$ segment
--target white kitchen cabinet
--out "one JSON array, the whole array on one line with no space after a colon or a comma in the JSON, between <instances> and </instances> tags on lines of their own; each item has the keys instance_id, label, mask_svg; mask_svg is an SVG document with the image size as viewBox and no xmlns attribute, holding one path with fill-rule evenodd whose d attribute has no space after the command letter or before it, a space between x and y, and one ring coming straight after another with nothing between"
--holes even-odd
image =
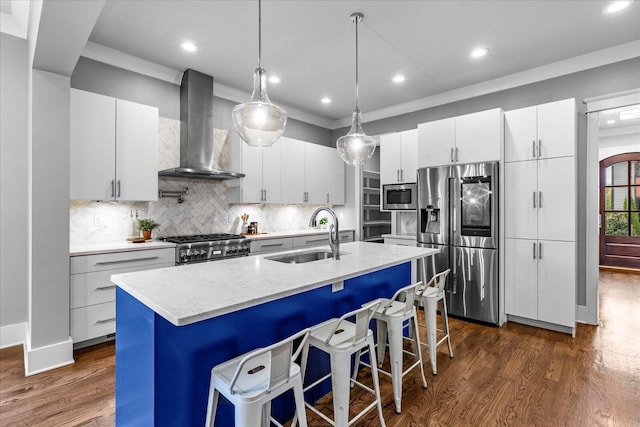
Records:
<instances>
[{"instance_id":1,"label":"white kitchen cabinet","mask_svg":"<svg viewBox=\"0 0 640 427\"><path fill-rule=\"evenodd\" d=\"M537 184L538 166L536 161L525 161L527 162L505 163L504 167L505 175L504 193L505 207L505 238L537 239L537 223L538 219L537 198L538 185Z\"/></svg>"},{"instance_id":2,"label":"white kitchen cabinet","mask_svg":"<svg viewBox=\"0 0 640 427\"><path fill-rule=\"evenodd\" d=\"M157 268L175 266L175 248L164 248L133 251L77 256L71 256L70 261L70 333L75 345L84 341L106 336L115 333L115 286L110 280L111 275Z\"/></svg>"},{"instance_id":3,"label":"white kitchen cabinet","mask_svg":"<svg viewBox=\"0 0 640 427\"><path fill-rule=\"evenodd\" d=\"M283 137L276 144L281 144L282 156L281 181L282 181L282 203L301 203L305 202L306 189L305 184L306 175L305 168L305 150L307 143L299 140Z\"/></svg>"},{"instance_id":4,"label":"white kitchen cabinet","mask_svg":"<svg viewBox=\"0 0 640 427\"><path fill-rule=\"evenodd\" d=\"M405 131L380 136L380 153L381 184L409 183L416 182L416 172L418 164L417 158L418 150L418 129L413 129Z\"/></svg>"},{"instance_id":5,"label":"white kitchen cabinet","mask_svg":"<svg viewBox=\"0 0 640 427\"><path fill-rule=\"evenodd\" d=\"M418 126L418 168L451 164L456 163L467 163L497 161L501 160L501 146L503 138L503 111L498 108L420 124Z\"/></svg>"},{"instance_id":6,"label":"white kitchen cabinet","mask_svg":"<svg viewBox=\"0 0 640 427\"><path fill-rule=\"evenodd\" d=\"M157 167L158 109L153 107L75 89L71 89L70 112L70 199L78 200L156 201L158 197L158 184Z\"/></svg>"},{"instance_id":7,"label":"white kitchen cabinet","mask_svg":"<svg viewBox=\"0 0 640 427\"><path fill-rule=\"evenodd\" d=\"M292 249L292 240L289 236L284 238L268 238L252 239L250 249L250 255L254 255L272 252L286 251Z\"/></svg>"},{"instance_id":8,"label":"white kitchen cabinet","mask_svg":"<svg viewBox=\"0 0 640 427\"><path fill-rule=\"evenodd\" d=\"M505 112L505 162L537 159L573 156L575 152L576 114L575 98Z\"/></svg>"},{"instance_id":9,"label":"white kitchen cabinet","mask_svg":"<svg viewBox=\"0 0 640 427\"><path fill-rule=\"evenodd\" d=\"M505 290L505 310L507 314L572 328L575 326L575 243L544 240L512 239L506 238L505 243L505 281L508 285Z\"/></svg>"},{"instance_id":10,"label":"white kitchen cabinet","mask_svg":"<svg viewBox=\"0 0 640 427\"><path fill-rule=\"evenodd\" d=\"M538 161L538 216L538 239L569 241L576 241L576 202L575 157L563 157L561 158L543 159Z\"/></svg>"},{"instance_id":11,"label":"white kitchen cabinet","mask_svg":"<svg viewBox=\"0 0 640 427\"><path fill-rule=\"evenodd\" d=\"M306 195L305 202L312 204L320 204L343 205L345 201L345 165L335 148L315 144L307 143L305 146L305 186Z\"/></svg>"},{"instance_id":12,"label":"white kitchen cabinet","mask_svg":"<svg viewBox=\"0 0 640 427\"><path fill-rule=\"evenodd\" d=\"M243 143L241 151L242 153L242 170L245 175L240 181L239 186L231 187L229 195L229 202L242 203L281 203L282 199L282 190L281 169L282 167L281 146L277 143L270 147L252 147Z\"/></svg>"},{"instance_id":13,"label":"white kitchen cabinet","mask_svg":"<svg viewBox=\"0 0 640 427\"><path fill-rule=\"evenodd\" d=\"M292 238L292 245L293 249L309 248L313 247L329 245L329 229L328 229L320 234L316 234L305 236L296 236ZM342 243L353 242L354 231L339 231L339 242Z\"/></svg>"}]
</instances>

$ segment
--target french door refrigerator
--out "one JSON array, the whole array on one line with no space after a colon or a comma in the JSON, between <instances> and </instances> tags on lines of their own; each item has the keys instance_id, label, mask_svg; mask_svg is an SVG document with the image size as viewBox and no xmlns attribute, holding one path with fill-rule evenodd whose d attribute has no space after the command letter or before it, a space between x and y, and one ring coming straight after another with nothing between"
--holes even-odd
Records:
<instances>
[{"instance_id":1,"label":"french door refrigerator","mask_svg":"<svg viewBox=\"0 0 640 427\"><path fill-rule=\"evenodd\" d=\"M418 200L417 220L418 224L417 239L419 246L439 248L440 252L425 263L421 276L427 280L435 274L451 268L445 289L448 312L454 316L495 325L499 322L498 232L498 178L499 162L486 163L459 164L437 167L422 168L417 171Z\"/></svg>"}]
</instances>

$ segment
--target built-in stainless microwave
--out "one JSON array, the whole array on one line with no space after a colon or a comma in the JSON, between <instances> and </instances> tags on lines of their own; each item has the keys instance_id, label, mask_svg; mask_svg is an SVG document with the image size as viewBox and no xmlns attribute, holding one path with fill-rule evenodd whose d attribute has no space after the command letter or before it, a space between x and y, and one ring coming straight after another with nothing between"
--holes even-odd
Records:
<instances>
[{"instance_id":1,"label":"built-in stainless microwave","mask_svg":"<svg viewBox=\"0 0 640 427\"><path fill-rule=\"evenodd\" d=\"M388 184L382 186L382 210L417 210L417 183L405 183L403 184Z\"/></svg>"}]
</instances>

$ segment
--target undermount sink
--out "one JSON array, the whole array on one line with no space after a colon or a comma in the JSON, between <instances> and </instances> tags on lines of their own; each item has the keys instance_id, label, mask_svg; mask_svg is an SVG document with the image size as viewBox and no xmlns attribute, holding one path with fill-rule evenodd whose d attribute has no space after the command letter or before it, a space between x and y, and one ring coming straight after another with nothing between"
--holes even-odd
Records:
<instances>
[{"instance_id":1,"label":"undermount sink","mask_svg":"<svg viewBox=\"0 0 640 427\"><path fill-rule=\"evenodd\" d=\"M297 264L333 258L333 253L329 250L316 250L314 251L310 251L294 253L280 255L268 256L264 259L280 262L293 264ZM342 252L341 255L345 255Z\"/></svg>"}]
</instances>

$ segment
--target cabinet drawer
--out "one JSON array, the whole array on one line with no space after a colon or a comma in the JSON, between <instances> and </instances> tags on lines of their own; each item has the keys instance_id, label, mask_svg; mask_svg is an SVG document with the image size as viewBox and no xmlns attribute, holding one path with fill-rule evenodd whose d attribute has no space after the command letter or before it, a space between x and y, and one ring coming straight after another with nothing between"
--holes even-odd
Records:
<instances>
[{"instance_id":1,"label":"cabinet drawer","mask_svg":"<svg viewBox=\"0 0 640 427\"><path fill-rule=\"evenodd\" d=\"M405 246L410 246L414 247L418 245L417 244L415 240L406 239L400 238L395 238L385 237L384 239L384 243L387 244L391 244Z\"/></svg>"},{"instance_id":2,"label":"cabinet drawer","mask_svg":"<svg viewBox=\"0 0 640 427\"><path fill-rule=\"evenodd\" d=\"M121 269L132 267L168 263L174 266L175 260L175 248L164 248L162 249L154 249L101 254L70 257L70 270L71 274L99 271Z\"/></svg>"},{"instance_id":3,"label":"cabinet drawer","mask_svg":"<svg viewBox=\"0 0 640 427\"><path fill-rule=\"evenodd\" d=\"M329 245L328 229L327 232L322 234L303 236L293 237L293 248L313 247L316 246Z\"/></svg>"},{"instance_id":4,"label":"cabinet drawer","mask_svg":"<svg viewBox=\"0 0 640 427\"><path fill-rule=\"evenodd\" d=\"M79 342L98 337L110 334L115 333L115 319L116 315L115 306L115 301L91 306L73 309L70 311L71 315L70 321L71 331L71 337L75 342Z\"/></svg>"},{"instance_id":5,"label":"cabinet drawer","mask_svg":"<svg viewBox=\"0 0 640 427\"><path fill-rule=\"evenodd\" d=\"M341 243L353 242L354 240L354 232L352 231L345 231L339 233L339 238Z\"/></svg>"},{"instance_id":6,"label":"cabinet drawer","mask_svg":"<svg viewBox=\"0 0 640 427\"><path fill-rule=\"evenodd\" d=\"M288 250L292 248L292 238L280 238L278 239L267 239L253 240L251 241L250 252L253 255L263 253Z\"/></svg>"}]
</instances>

